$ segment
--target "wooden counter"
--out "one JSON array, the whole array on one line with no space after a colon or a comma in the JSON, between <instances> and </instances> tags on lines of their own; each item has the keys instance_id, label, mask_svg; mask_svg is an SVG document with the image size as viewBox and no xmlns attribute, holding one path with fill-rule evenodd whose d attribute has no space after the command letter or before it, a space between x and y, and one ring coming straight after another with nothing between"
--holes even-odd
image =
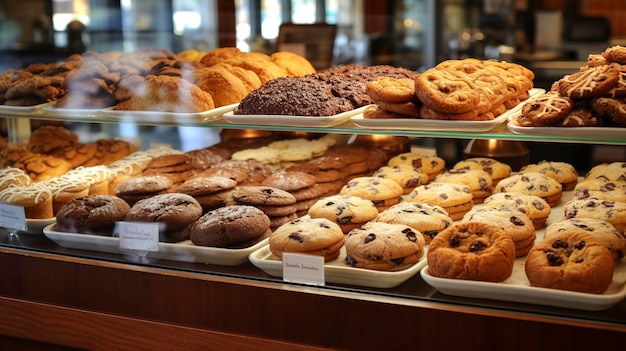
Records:
<instances>
[{"instance_id":1,"label":"wooden counter","mask_svg":"<svg viewBox=\"0 0 626 351\"><path fill-rule=\"evenodd\" d=\"M546 314L516 311L505 308L483 308L462 303L442 303L419 298L413 299L352 289L308 287L255 277L238 278L226 273L208 274L95 259L0 246L0 317L0 348L4 350L29 347L39 350L271 350L357 349L362 350L448 349L483 350L500 348L507 349L576 349L586 348L607 349L626 342L626 325L554 316L547 307ZM626 317L626 305L622 302L614 312ZM236 268L241 271L254 270L253 266L247 264Z\"/></svg>"}]
</instances>

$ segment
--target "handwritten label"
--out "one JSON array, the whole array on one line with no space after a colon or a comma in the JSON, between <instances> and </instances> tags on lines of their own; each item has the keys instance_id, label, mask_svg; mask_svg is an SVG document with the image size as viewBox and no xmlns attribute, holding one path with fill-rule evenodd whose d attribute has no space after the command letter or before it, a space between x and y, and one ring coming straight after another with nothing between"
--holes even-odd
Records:
<instances>
[{"instance_id":1,"label":"handwritten label","mask_svg":"<svg viewBox=\"0 0 626 351\"><path fill-rule=\"evenodd\" d=\"M119 222L118 225L118 233L120 241L120 248L141 251L158 251L159 233L159 223Z\"/></svg>"},{"instance_id":2,"label":"handwritten label","mask_svg":"<svg viewBox=\"0 0 626 351\"><path fill-rule=\"evenodd\" d=\"M0 226L9 229L14 229L19 230L26 231L27 227L24 209L22 206L13 205L13 204L0 203Z\"/></svg>"},{"instance_id":3,"label":"handwritten label","mask_svg":"<svg viewBox=\"0 0 626 351\"><path fill-rule=\"evenodd\" d=\"M290 253L283 253L282 257L283 277L284 281L300 283L312 285L325 285L324 264L324 257L320 256Z\"/></svg>"}]
</instances>

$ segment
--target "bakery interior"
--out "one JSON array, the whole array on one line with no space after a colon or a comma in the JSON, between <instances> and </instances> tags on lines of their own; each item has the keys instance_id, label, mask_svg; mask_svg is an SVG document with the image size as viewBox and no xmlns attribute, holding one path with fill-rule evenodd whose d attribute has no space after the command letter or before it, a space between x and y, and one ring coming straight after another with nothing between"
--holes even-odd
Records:
<instances>
[{"instance_id":1,"label":"bakery interior","mask_svg":"<svg viewBox=\"0 0 626 351\"><path fill-rule=\"evenodd\" d=\"M328 272L326 284L286 280L252 263L223 264L194 261L192 253L180 253L180 259L153 258L143 253L98 249L99 242L83 244L83 249L63 246L45 236L0 228L0 319L0 345L1 349L64 350L214 350L449 349L480 350L506 347L544 349L566 346L573 349L618 347L626 342L626 269L614 276L613 293L593 296L577 293L557 295L558 303L532 289L517 291L497 288L486 292L470 285L459 296L434 289L419 272L390 287L381 286L396 281L381 275ZM549 91L555 82L587 65L589 56L615 46L626 46L626 6L617 0L362 0L205 0L0 0L0 72L63 61L72 55L161 48L176 53L237 47L241 52L273 53L286 50L306 58L318 72L347 65L400 67L422 73L445 61L469 58L503 61L523 66L534 73L533 88ZM340 143L383 149L389 152L425 152L444 160L447 168L469 157L488 157L508 163L514 171L544 160L572 164L581 180L596 164L626 162L626 135L515 135L503 125L491 132L388 129L374 130L337 126L228 125L225 121L213 126L201 122L179 123L175 120L94 120L89 116L50 116L0 110L0 137L11 143L27 142L32 132L45 125L62 126L86 144L109 138L125 140L140 150L167 148L188 152L230 142L256 146L253 140L314 139L327 134ZM297 33L289 41L290 24ZM622 296L605 307L606 299Z\"/></svg>"}]
</instances>

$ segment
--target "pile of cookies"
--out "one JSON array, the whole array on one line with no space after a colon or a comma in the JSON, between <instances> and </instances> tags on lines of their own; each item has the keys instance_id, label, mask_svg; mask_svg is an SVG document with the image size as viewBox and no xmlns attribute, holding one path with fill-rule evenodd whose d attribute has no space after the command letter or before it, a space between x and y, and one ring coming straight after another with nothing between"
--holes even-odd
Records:
<instances>
[{"instance_id":1,"label":"pile of cookies","mask_svg":"<svg viewBox=\"0 0 626 351\"><path fill-rule=\"evenodd\" d=\"M367 92L375 103L364 111L363 118L419 118L424 119L478 121L492 120L529 97L529 91L533 86L534 73L521 65L506 62L489 60L468 59L459 60L447 60L422 73L413 80L384 77L368 84Z\"/></svg>"},{"instance_id":2,"label":"pile of cookies","mask_svg":"<svg viewBox=\"0 0 626 351\"><path fill-rule=\"evenodd\" d=\"M567 75L556 81L548 92L535 97L524 105L521 114L514 117L513 121L518 125L524 127L586 127L603 126L622 127L626 126L626 48L619 46L608 47L603 53L589 55L586 66L580 68L578 72Z\"/></svg>"},{"instance_id":3,"label":"pile of cookies","mask_svg":"<svg viewBox=\"0 0 626 351\"><path fill-rule=\"evenodd\" d=\"M128 52L113 51L102 53L90 52L72 55L60 63L48 64L34 64L22 69L10 69L0 73L0 103L13 106L31 106L54 101L59 108L86 109L112 107L117 110L181 112L200 112L239 102L250 92L272 79L287 76L300 76L315 73L314 67L304 57L288 52L277 52L271 55L255 52L242 52L232 46L203 52L190 50L176 54L166 49L147 49Z\"/></svg>"}]
</instances>

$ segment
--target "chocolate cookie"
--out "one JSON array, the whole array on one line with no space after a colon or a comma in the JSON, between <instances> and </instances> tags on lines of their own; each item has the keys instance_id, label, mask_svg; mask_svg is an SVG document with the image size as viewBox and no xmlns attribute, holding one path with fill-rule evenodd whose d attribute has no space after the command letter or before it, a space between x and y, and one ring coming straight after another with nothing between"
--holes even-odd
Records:
<instances>
[{"instance_id":1,"label":"chocolate cookie","mask_svg":"<svg viewBox=\"0 0 626 351\"><path fill-rule=\"evenodd\" d=\"M56 230L63 232L103 235L112 236L116 221L123 221L130 209L129 205L119 197L106 195L94 195L75 198L64 204L56 214Z\"/></svg>"},{"instance_id":2,"label":"chocolate cookie","mask_svg":"<svg viewBox=\"0 0 626 351\"><path fill-rule=\"evenodd\" d=\"M242 205L236 205L218 208L208 212L200 217L195 223L188 227L189 236L194 245L216 247L231 247L235 245L255 239L263 235L269 229L270 223L270 218L260 210L252 206Z\"/></svg>"},{"instance_id":3,"label":"chocolate cookie","mask_svg":"<svg viewBox=\"0 0 626 351\"><path fill-rule=\"evenodd\" d=\"M574 107L574 102L570 97L562 96L557 92L550 91L534 97L523 105L521 115L524 121L527 121L529 125L518 120L519 124L523 126L532 126L539 127L555 125L562 121L572 110Z\"/></svg>"}]
</instances>

